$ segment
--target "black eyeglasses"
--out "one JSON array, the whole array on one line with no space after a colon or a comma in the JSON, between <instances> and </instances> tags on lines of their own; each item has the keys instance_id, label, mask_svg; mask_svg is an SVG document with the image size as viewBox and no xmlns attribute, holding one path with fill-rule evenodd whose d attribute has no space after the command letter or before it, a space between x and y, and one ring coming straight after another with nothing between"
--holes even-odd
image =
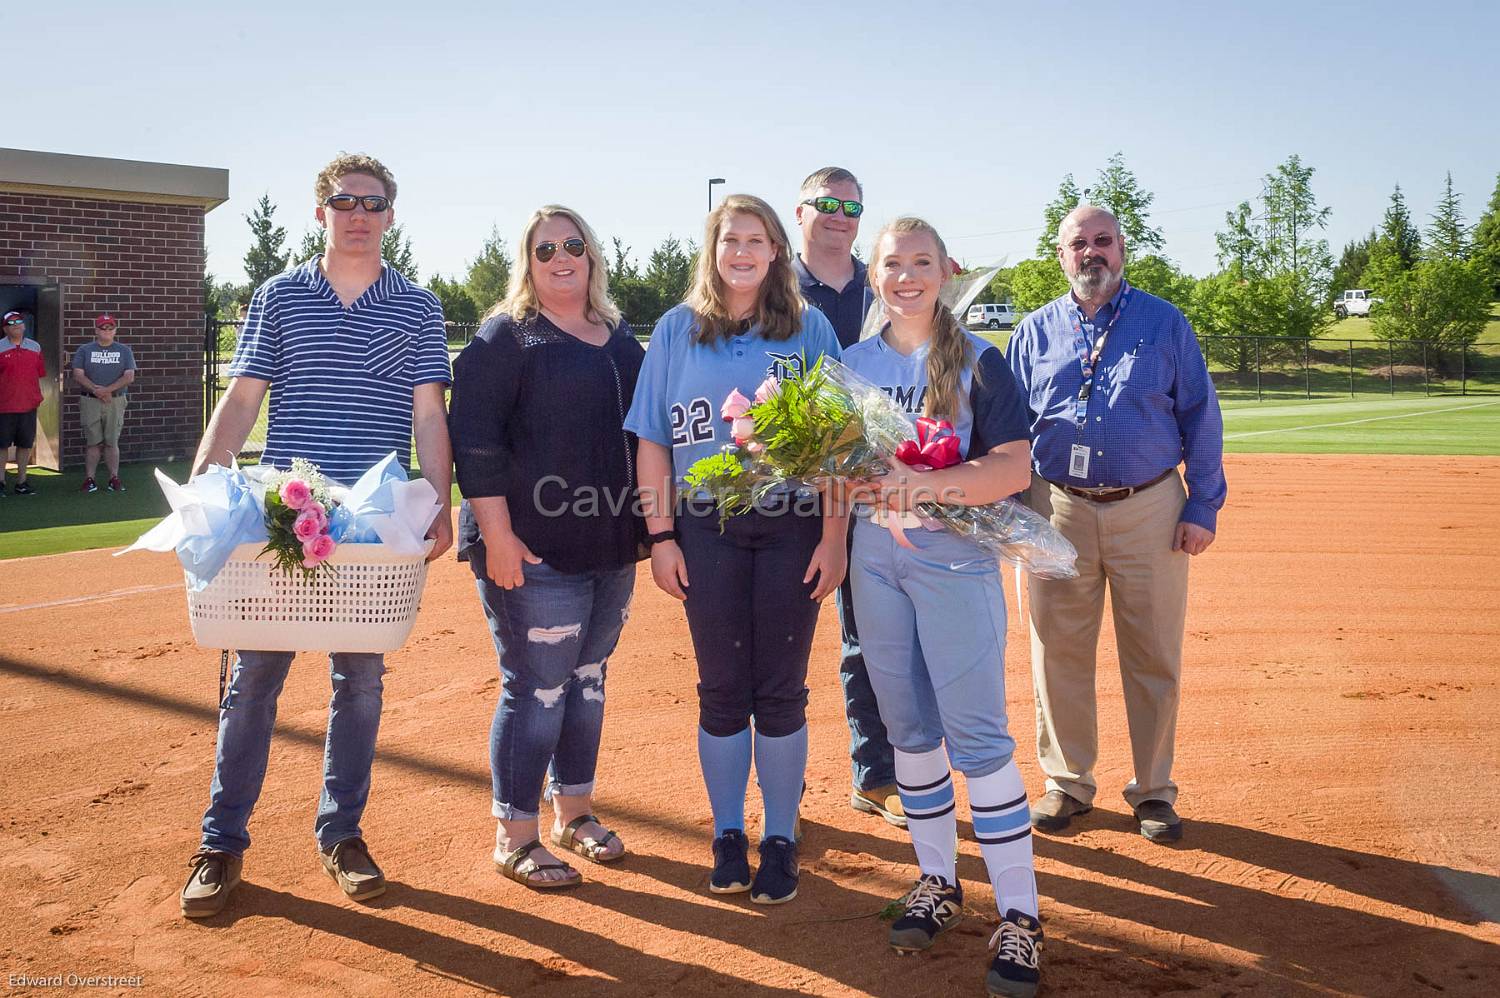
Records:
<instances>
[{"instance_id":1,"label":"black eyeglasses","mask_svg":"<svg viewBox=\"0 0 1500 998\"><path fill-rule=\"evenodd\" d=\"M863 207L861 202L853 200L843 200L829 196L823 196L804 200L802 204L814 207L819 213L831 215L837 213L841 207L846 217L857 218L862 215Z\"/></svg>"},{"instance_id":2,"label":"black eyeglasses","mask_svg":"<svg viewBox=\"0 0 1500 998\"><path fill-rule=\"evenodd\" d=\"M556 254L559 248L565 250L567 254L575 258L582 257L586 251L586 245L584 239L577 237L572 237L559 243L554 241L544 241L537 244L533 250L536 259L542 263L549 262Z\"/></svg>"},{"instance_id":3,"label":"black eyeglasses","mask_svg":"<svg viewBox=\"0 0 1500 998\"><path fill-rule=\"evenodd\" d=\"M356 206L362 205L368 213L378 213L387 210L391 204L388 197L375 195L369 196L359 196L351 194L341 193L329 196L325 201L325 205L341 212L354 210Z\"/></svg>"}]
</instances>

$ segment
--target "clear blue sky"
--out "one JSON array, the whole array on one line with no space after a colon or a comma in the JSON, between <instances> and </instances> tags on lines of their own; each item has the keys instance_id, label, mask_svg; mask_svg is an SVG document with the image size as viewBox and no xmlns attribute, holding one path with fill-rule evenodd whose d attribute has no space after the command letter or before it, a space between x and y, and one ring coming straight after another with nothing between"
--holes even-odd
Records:
<instances>
[{"instance_id":1,"label":"clear blue sky","mask_svg":"<svg viewBox=\"0 0 1500 998\"><path fill-rule=\"evenodd\" d=\"M641 256L668 234L700 239L708 176L772 200L789 221L799 179L822 164L848 165L863 179L869 208L862 241L891 216L917 212L932 221L967 264L1030 256L1044 205L1068 171L1084 186L1117 148L1150 192L1169 256L1197 275L1215 268L1213 235L1230 205L1257 194L1260 178L1294 151L1315 168L1314 192L1334 213L1326 234L1334 251L1376 224L1398 181L1423 226L1449 170L1471 224L1486 205L1500 168L1496 5L1476 2L1196 4L911 3L797 4L451 2L324 4L262 0L231 13L184 0L24 3L0 4L5 118L1 146L228 168L231 200L208 215L209 269L237 281L249 237L242 216L268 191L293 245L311 221L311 179L337 150L367 151L389 164L401 185L397 206L423 275L461 273L493 224L511 242L529 211L552 200L578 208L604 237L621 236Z\"/></svg>"}]
</instances>

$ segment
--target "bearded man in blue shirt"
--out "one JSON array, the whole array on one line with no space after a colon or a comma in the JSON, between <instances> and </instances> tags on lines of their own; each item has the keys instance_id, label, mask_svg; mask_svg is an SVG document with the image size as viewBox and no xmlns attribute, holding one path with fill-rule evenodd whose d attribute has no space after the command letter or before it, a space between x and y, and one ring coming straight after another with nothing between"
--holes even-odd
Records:
<instances>
[{"instance_id":1,"label":"bearded man in blue shirt","mask_svg":"<svg viewBox=\"0 0 1500 998\"><path fill-rule=\"evenodd\" d=\"M1110 591L1135 775L1123 792L1146 839L1174 843L1183 834L1172 774L1189 561L1211 545L1226 494L1219 404L1195 335L1179 308L1124 281L1125 245L1116 216L1095 205L1081 205L1060 223L1057 253L1072 290L1025 317L1008 345L1007 359L1030 408L1034 480L1027 500L1078 548L1078 579L1030 581L1030 616L1040 764L1046 776L1046 793L1031 812L1034 829L1057 832L1092 809L1098 748L1095 688L1096 655L1106 587Z\"/></svg>"}]
</instances>

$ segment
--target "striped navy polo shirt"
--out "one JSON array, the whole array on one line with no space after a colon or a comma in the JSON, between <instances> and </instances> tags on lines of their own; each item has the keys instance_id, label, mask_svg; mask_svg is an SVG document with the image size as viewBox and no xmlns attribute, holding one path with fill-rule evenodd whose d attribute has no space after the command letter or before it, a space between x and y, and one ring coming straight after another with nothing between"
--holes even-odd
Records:
<instances>
[{"instance_id":1,"label":"striped navy polo shirt","mask_svg":"<svg viewBox=\"0 0 1500 998\"><path fill-rule=\"evenodd\" d=\"M441 305L430 292L415 285L390 267L346 310L321 270L319 256L265 282L253 295L229 373L271 382L267 442L261 462L285 469L296 456L314 461L328 478L349 485L392 450L409 471L415 385L450 382L450 368Z\"/></svg>"}]
</instances>

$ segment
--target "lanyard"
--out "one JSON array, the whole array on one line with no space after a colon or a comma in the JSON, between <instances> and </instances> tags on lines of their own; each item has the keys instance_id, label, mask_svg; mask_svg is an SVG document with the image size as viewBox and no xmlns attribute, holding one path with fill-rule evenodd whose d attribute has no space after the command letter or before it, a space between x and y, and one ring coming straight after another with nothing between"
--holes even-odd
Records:
<instances>
[{"instance_id":1,"label":"lanyard","mask_svg":"<svg viewBox=\"0 0 1500 998\"><path fill-rule=\"evenodd\" d=\"M1070 301L1075 340L1078 349L1082 375L1082 383L1075 402L1075 421L1080 430L1087 421L1087 407L1091 394L1095 370L1102 355L1108 335L1125 311L1131 291L1128 283L1122 281L1122 287L1117 306L1106 325L1096 336L1091 348L1083 329L1084 319L1076 303Z\"/></svg>"}]
</instances>

